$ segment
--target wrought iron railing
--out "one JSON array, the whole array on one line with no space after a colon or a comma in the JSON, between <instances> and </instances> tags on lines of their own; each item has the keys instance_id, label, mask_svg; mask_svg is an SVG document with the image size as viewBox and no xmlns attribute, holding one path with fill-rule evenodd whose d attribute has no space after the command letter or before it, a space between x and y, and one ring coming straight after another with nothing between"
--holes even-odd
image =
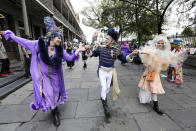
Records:
<instances>
[{"instance_id":1,"label":"wrought iron railing","mask_svg":"<svg viewBox=\"0 0 196 131\"><path fill-rule=\"evenodd\" d=\"M170 36L168 37L169 41L171 41L175 38L177 38L181 39L184 46L185 47L190 47L188 48L195 47L196 47L196 34L191 35L190 36L188 35L176 35Z\"/></svg>"},{"instance_id":2,"label":"wrought iron railing","mask_svg":"<svg viewBox=\"0 0 196 131\"><path fill-rule=\"evenodd\" d=\"M55 6L53 6L53 0L38 0L47 7L50 11L54 13L54 17L55 16L62 22L73 32L77 34L81 34L66 20L66 18L61 14L63 13L61 13L57 10Z\"/></svg>"}]
</instances>

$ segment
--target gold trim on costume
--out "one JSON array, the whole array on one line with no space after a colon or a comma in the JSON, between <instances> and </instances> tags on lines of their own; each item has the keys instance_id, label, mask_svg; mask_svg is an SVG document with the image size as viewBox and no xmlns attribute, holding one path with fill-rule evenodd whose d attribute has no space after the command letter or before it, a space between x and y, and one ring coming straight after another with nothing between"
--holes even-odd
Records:
<instances>
[{"instance_id":1,"label":"gold trim on costume","mask_svg":"<svg viewBox=\"0 0 196 131\"><path fill-rule=\"evenodd\" d=\"M5 16L3 16L0 12L0 18L5 18Z\"/></svg>"},{"instance_id":2,"label":"gold trim on costume","mask_svg":"<svg viewBox=\"0 0 196 131\"><path fill-rule=\"evenodd\" d=\"M115 59L103 57L101 54L100 58L102 59L111 61L112 64L114 60Z\"/></svg>"},{"instance_id":3,"label":"gold trim on costume","mask_svg":"<svg viewBox=\"0 0 196 131\"><path fill-rule=\"evenodd\" d=\"M42 98L42 75L40 69L40 64L39 62L39 66L40 78L40 95Z\"/></svg>"},{"instance_id":4,"label":"gold trim on costume","mask_svg":"<svg viewBox=\"0 0 196 131\"><path fill-rule=\"evenodd\" d=\"M62 83L61 82L62 80L61 75L61 71L57 70L59 71L60 83L59 81L60 87ZM59 93L58 103L60 100L60 98L62 102L62 95L63 94ZM61 91L61 88L60 89Z\"/></svg>"},{"instance_id":5,"label":"gold trim on costume","mask_svg":"<svg viewBox=\"0 0 196 131\"><path fill-rule=\"evenodd\" d=\"M112 68L112 73L113 77L112 75L113 89L113 98L114 102L118 97L119 92L120 94L120 89L118 83L117 76L117 72L115 68Z\"/></svg>"},{"instance_id":6,"label":"gold trim on costume","mask_svg":"<svg viewBox=\"0 0 196 131\"><path fill-rule=\"evenodd\" d=\"M52 84L51 72L51 68L52 67L48 66L48 75L50 82L51 86L53 89L53 97L54 107L56 105L55 98L55 90Z\"/></svg>"}]
</instances>

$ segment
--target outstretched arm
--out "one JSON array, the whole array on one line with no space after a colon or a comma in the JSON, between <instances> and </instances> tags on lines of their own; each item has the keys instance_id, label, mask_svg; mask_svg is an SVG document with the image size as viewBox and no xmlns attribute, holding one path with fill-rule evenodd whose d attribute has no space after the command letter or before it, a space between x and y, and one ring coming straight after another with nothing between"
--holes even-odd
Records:
<instances>
[{"instance_id":1,"label":"outstretched arm","mask_svg":"<svg viewBox=\"0 0 196 131\"><path fill-rule=\"evenodd\" d=\"M3 35L4 35L5 39L10 42L15 42L21 45L32 52L35 46L38 41L39 40L35 40L31 41L33 40L28 40L14 35L14 33L9 30L5 31L0 31L0 34Z\"/></svg>"},{"instance_id":2,"label":"outstretched arm","mask_svg":"<svg viewBox=\"0 0 196 131\"><path fill-rule=\"evenodd\" d=\"M134 58L134 55L138 54L140 52L138 50L134 50L133 52L126 56L121 52L117 57L119 60L125 63L129 62L133 62Z\"/></svg>"},{"instance_id":3,"label":"outstretched arm","mask_svg":"<svg viewBox=\"0 0 196 131\"><path fill-rule=\"evenodd\" d=\"M73 55L68 54L64 49L63 52L63 59L67 61L71 61L70 62L75 60L76 59L80 58L79 57L78 53L75 49L72 54Z\"/></svg>"},{"instance_id":4,"label":"outstretched arm","mask_svg":"<svg viewBox=\"0 0 196 131\"><path fill-rule=\"evenodd\" d=\"M79 57L79 52L85 51L86 49L81 46L77 49L74 49L72 55L69 55L64 49L63 52L63 59L67 61L71 61L78 60L80 56Z\"/></svg>"},{"instance_id":5,"label":"outstretched arm","mask_svg":"<svg viewBox=\"0 0 196 131\"><path fill-rule=\"evenodd\" d=\"M96 49L92 51L92 55L89 57L95 57L100 56L100 54L101 50L100 52L101 48L100 46L96 48Z\"/></svg>"}]
</instances>

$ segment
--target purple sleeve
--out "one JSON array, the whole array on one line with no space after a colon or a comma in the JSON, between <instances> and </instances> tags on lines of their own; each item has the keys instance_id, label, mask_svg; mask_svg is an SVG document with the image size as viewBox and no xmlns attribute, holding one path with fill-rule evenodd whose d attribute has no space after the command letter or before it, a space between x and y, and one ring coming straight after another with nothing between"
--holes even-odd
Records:
<instances>
[{"instance_id":1,"label":"purple sleeve","mask_svg":"<svg viewBox=\"0 0 196 131\"><path fill-rule=\"evenodd\" d=\"M69 55L64 49L63 51L63 59L67 61L72 61L80 59L79 58L79 53L76 57L75 52L76 50L73 51L72 55Z\"/></svg>"},{"instance_id":2,"label":"purple sleeve","mask_svg":"<svg viewBox=\"0 0 196 131\"><path fill-rule=\"evenodd\" d=\"M38 44L38 40L29 40L19 37L15 36L14 33L8 30L6 30L4 35L5 39L9 42L15 42L19 44L32 52L36 44L37 42Z\"/></svg>"}]
</instances>

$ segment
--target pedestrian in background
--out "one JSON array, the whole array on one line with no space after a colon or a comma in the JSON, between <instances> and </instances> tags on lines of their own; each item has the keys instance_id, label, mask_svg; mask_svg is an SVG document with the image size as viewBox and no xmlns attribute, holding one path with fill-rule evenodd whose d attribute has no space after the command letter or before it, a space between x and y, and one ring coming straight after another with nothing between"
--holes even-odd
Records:
<instances>
[{"instance_id":1,"label":"pedestrian in background","mask_svg":"<svg viewBox=\"0 0 196 131\"><path fill-rule=\"evenodd\" d=\"M9 69L10 65L10 64L6 51L4 46L3 43L1 35L0 36L0 60L2 63L1 69L0 76L4 77L8 76L9 73L14 72Z\"/></svg>"},{"instance_id":2,"label":"pedestrian in background","mask_svg":"<svg viewBox=\"0 0 196 131\"><path fill-rule=\"evenodd\" d=\"M182 61L180 61L175 65L170 65L169 69L168 70L168 75L167 79L169 82L173 82L178 85L176 86L179 88L183 88L183 72L182 68L183 62L184 61L182 58ZM182 50L182 46L181 42L183 41L179 40L181 39L175 38L171 44L171 51L178 52L180 52ZM187 52L184 52L182 56L180 57L184 58L185 60Z\"/></svg>"},{"instance_id":3,"label":"pedestrian in background","mask_svg":"<svg viewBox=\"0 0 196 131\"><path fill-rule=\"evenodd\" d=\"M121 45L121 49L120 47L122 53L123 53L124 56L126 56L130 54L131 53L129 45L128 46L127 42L125 42ZM120 63L123 65L126 63L122 62Z\"/></svg>"},{"instance_id":4,"label":"pedestrian in background","mask_svg":"<svg viewBox=\"0 0 196 131\"><path fill-rule=\"evenodd\" d=\"M87 67L87 64L86 63L88 58L87 53L88 53L86 49L85 51L82 51L82 59L84 64L83 67L84 71ZM82 47L84 48L88 47L87 46L86 42L82 42Z\"/></svg>"},{"instance_id":5,"label":"pedestrian in background","mask_svg":"<svg viewBox=\"0 0 196 131\"><path fill-rule=\"evenodd\" d=\"M24 54L24 58L25 70L25 77L28 78L31 76L30 71L31 57L31 51L22 46L23 47L21 47ZM26 35L25 35L22 37L29 40L33 40L32 39L30 36Z\"/></svg>"},{"instance_id":6,"label":"pedestrian in background","mask_svg":"<svg viewBox=\"0 0 196 131\"><path fill-rule=\"evenodd\" d=\"M71 42L67 42L66 50L68 54L72 55L73 53L73 44ZM70 67L71 70L74 65L74 61L69 62L71 61L69 61L65 61L67 62L67 66Z\"/></svg>"}]
</instances>

